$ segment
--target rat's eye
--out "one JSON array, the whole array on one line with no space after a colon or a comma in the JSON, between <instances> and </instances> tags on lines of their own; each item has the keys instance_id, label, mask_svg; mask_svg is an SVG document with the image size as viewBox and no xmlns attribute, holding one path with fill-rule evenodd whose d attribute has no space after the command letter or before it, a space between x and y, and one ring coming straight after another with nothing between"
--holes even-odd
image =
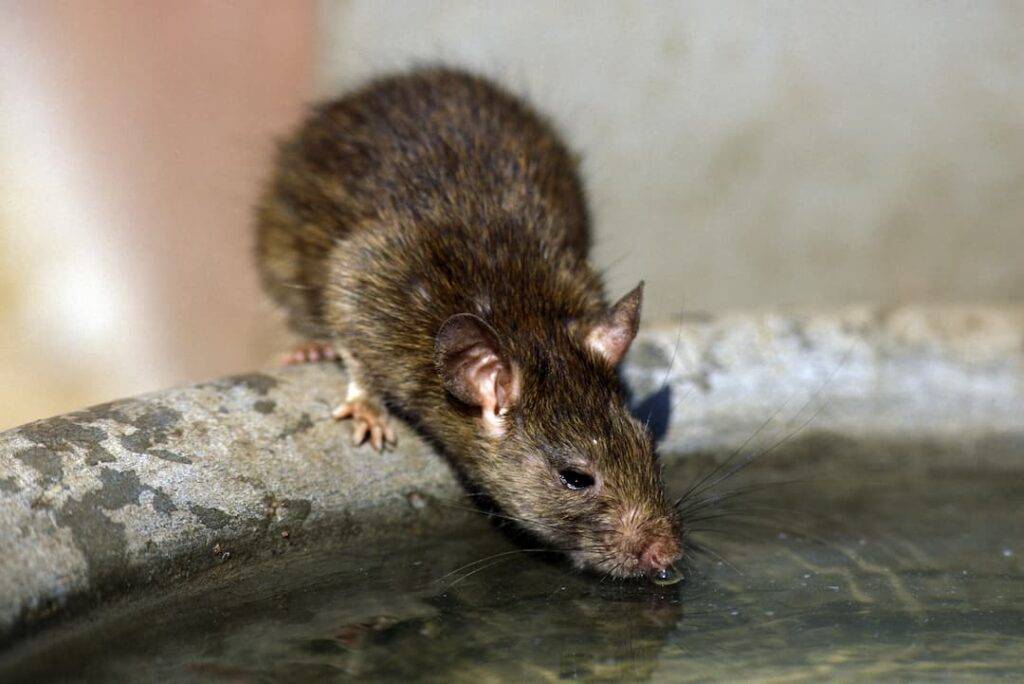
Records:
<instances>
[{"instance_id":1,"label":"rat's eye","mask_svg":"<svg viewBox=\"0 0 1024 684\"><path fill-rule=\"evenodd\" d=\"M574 490L581 490L593 486L595 481L591 475L573 470L563 470L559 472L560 481L567 489Z\"/></svg>"}]
</instances>

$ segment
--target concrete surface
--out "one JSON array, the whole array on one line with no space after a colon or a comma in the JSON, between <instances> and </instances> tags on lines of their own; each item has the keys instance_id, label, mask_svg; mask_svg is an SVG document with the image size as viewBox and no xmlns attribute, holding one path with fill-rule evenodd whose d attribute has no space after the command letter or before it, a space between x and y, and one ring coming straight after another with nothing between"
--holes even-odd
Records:
<instances>
[{"instance_id":1,"label":"concrete surface","mask_svg":"<svg viewBox=\"0 0 1024 684\"><path fill-rule=\"evenodd\" d=\"M456 515L442 507L462 494L451 470L404 426L399 426L399 449L382 455L348 446L348 429L334 424L328 413L344 392L343 370L324 364L238 376L120 401L29 424L0 435L0 635L13 635L46 618L148 585L184 581L216 566L287 551L299 544L338 544L396 526L413 531L437 516ZM623 372L634 390L637 414L649 421L667 459L697 453L720 455L742 446L755 453L802 442L812 453L821 440L848 445L847 453L867 458L882 444L896 444L895 458L957 459L996 467L1019 468L1024 450L1024 308L911 308L894 310L854 309L827 315L740 314L656 325L641 332Z\"/></svg>"}]
</instances>

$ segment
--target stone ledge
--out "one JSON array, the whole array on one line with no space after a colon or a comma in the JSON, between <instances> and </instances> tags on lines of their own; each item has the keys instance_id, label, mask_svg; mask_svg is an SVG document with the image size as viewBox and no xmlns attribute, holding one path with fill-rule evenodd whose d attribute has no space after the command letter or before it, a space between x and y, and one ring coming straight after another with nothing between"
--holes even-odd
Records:
<instances>
[{"instance_id":1,"label":"stone ledge","mask_svg":"<svg viewBox=\"0 0 1024 684\"><path fill-rule=\"evenodd\" d=\"M1019 435L1024 427L1024 308L934 306L893 309L852 308L829 314L735 314L687 322L682 326L663 325L647 330L631 353L625 376L643 405L637 410L659 428L662 450L681 453L733 450L771 419L767 432L805 429L864 440L976 443L980 439L994 444L1000 435ZM990 466L1008 458L1013 468L1024 454L1024 443L1011 439L1016 452L990 453Z\"/></svg>"},{"instance_id":2,"label":"stone ledge","mask_svg":"<svg viewBox=\"0 0 1024 684\"><path fill-rule=\"evenodd\" d=\"M141 586L184 578L218 565L311 543L336 543L397 525L406 527L429 523L433 502L456 501L462 493L450 469L407 428L399 427L399 449L382 455L352 448L328 414L344 390L343 370L323 364L239 376L119 401L25 425L0 435L0 635L13 633L52 614ZM1017 469L1024 446L1024 308L917 307L885 311L863 308L822 315L738 314L654 325L641 332L624 370L640 416L650 421L667 458L695 452L721 454L745 443L756 432L769 445L805 430L855 443L873 440L971 445L945 452ZM934 453L924 448L918 458L927 459Z\"/></svg>"}]
</instances>

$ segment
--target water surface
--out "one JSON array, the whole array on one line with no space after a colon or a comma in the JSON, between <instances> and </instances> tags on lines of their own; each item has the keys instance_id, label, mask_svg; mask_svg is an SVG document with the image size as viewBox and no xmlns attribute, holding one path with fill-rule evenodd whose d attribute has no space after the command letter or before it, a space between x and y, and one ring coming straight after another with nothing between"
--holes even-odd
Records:
<instances>
[{"instance_id":1,"label":"water surface","mask_svg":"<svg viewBox=\"0 0 1024 684\"><path fill-rule=\"evenodd\" d=\"M1021 472L954 468L932 469L826 463L799 467L775 457L748 470L719 489L769 482L731 505L733 517L692 524L714 553L694 560L696 569L684 584L668 587L591 578L541 554L525 552L481 517L449 511L454 528L418 538L392 538L376 544L302 552L252 566L222 567L217 580L115 605L21 643L0 659L0 681L48 677L105 681L333 681L362 678L441 681L704 681L708 679L915 680L1024 677L1024 479ZM680 492L710 465L696 462L669 472L671 489Z\"/></svg>"}]
</instances>

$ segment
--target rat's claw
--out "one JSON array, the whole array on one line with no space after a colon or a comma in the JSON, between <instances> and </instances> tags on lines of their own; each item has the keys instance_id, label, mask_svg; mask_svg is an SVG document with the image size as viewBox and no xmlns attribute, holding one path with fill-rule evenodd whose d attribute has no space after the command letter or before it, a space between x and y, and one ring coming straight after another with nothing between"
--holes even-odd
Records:
<instances>
[{"instance_id":1,"label":"rat's claw","mask_svg":"<svg viewBox=\"0 0 1024 684\"><path fill-rule=\"evenodd\" d=\"M362 398L345 402L332 411L332 417L336 420L353 419L352 443L357 447L368 439L371 445L376 451L382 451L389 445L394 445L397 440L394 432L388 424L388 414L380 405Z\"/></svg>"},{"instance_id":2,"label":"rat's claw","mask_svg":"<svg viewBox=\"0 0 1024 684\"><path fill-rule=\"evenodd\" d=\"M292 351L284 355L281 360L284 365L293 365L307 363L314 363L322 361L332 361L338 358L338 353L331 344L324 342L311 341L298 346Z\"/></svg>"},{"instance_id":3,"label":"rat's claw","mask_svg":"<svg viewBox=\"0 0 1024 684\"><path fill-rule=\"evenodd\" d=\"M355 423L352 434L352 439L353 445L358 446L362 444L365 440L366 435L370 428L368 423L360 420Z\"/></svg>"},{"instance_id":4,"label":"rat's claw","mask_svg":"<svg viewBox=\"0 0 1024 684\"><path fill-rule=\"evenodd\" d=\"M395 434L388 423L383 421L374 425L371 429L371 443L373 447L379 451L383 451L386 446L396 445L397 440Z\"/></svg>"}]
</instances>

